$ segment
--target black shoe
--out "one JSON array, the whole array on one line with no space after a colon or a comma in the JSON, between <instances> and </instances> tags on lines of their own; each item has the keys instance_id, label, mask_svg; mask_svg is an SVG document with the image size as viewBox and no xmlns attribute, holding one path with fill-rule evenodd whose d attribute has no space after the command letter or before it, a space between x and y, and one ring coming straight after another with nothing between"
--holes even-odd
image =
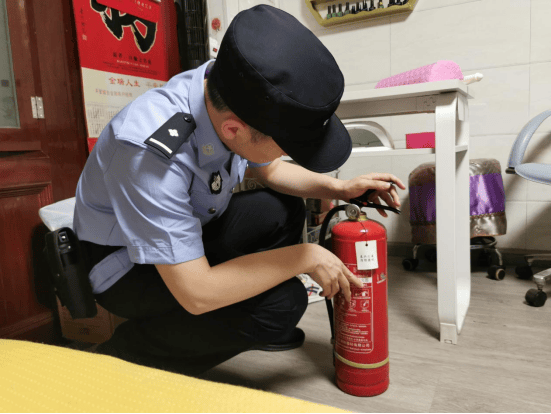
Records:
<instances>
[{"instance_id":1,"label":"black shoe","mask_svg":"<svg viewBox=\"0 0 551 414\"><path fill-rule=\"evenodd\" d=\"M120 349L113 346L108 341L103 343L99 344L93 352L99 354L110 356L124 360L128 362L141 364L139 363L140 358L136 355L125 351Z\"/></svg>"},{"instance_id":2,"label":"black shoe","mask_svg":"<svg viewBox=\"0 0 551 414\"><path fill-rule=\"evenodd\" d=\"M277 341L273 342L269 344L259 344L255 345L248 350L254 350L269 351L273 352L291 350L299 347L303 344L305 339L305 335L302 329L295 327L293 331L289 334Z\"/></svg>"}]
</instances>

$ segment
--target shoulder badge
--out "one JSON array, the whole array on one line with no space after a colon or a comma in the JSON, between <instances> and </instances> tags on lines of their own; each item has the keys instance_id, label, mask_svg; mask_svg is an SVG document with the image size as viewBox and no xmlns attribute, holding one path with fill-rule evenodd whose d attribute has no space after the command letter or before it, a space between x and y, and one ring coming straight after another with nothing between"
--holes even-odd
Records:
<instances>
[{"instance_id":1,"label":"shoulder badge","mask_svg":"<svg viewBox=\"0 0 551 414\"><path fill-rule=\"evenodd\" d=\"M180 113L176 113L149 137L144 142L151 147L154 148L169 159L174 155L181 146L181 145L185 143L196 128L196 124L191 114Z\"/></svg>"}]
</instances>

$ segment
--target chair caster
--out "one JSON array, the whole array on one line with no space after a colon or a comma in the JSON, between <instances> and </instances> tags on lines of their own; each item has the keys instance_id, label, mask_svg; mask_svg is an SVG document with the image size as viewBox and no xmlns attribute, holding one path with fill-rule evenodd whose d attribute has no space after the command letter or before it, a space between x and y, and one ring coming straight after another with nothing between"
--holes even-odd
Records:
<instances>
[{"instance_id":1,"label":"chair caster","mask_svg":"<svg viewBox=\"0 0 551 414\"><path fill-rule=\"evenodd\" d=\"M526 293L525 298L526 300L529 305L535 307L540 307L544 305L547 299L547 294L541 290L537 289L531 289Z\"/></svg>"},{"instance_id":2,"label":"chair caster","mask_svg":"<svg viewBox=\"0 0 551 414\"><path fill-rule=\"evenodd\" d=\"M408 258L403 260L402 264L405 270L410 271L411 271L415 270L419 263L419 260L417 259L410 259Z\"/></svg>"},{"instance_id":3,"label":"chair caster","mask_svg":"<svg viewBox=\"0 0 551 414\"><path fill-rule=\"evenodd\" d=\"M522 279L527 280L531 280L533 277L533 272L531 266L525 265L527 266L519 266L515 268L515 272L521 280Z\"/></svg>"},{"instance_id":4,"label":"chair caster","mask_svg":"<svg viewBox=\"0 0 551 414\"><path fill-rule=\"evenodd\" d=\"M425 252L425 258L431 263L436 263L437 261L437 254L436 249L433 248Z\"/></svg>"},{"instance_id":5,"label":"chair caster","mask_svg":"<svg viewBox=\"0 0 551 414\"><path fill-rule=\"evenodd\" d=\"M504 279L505 275L505 270L506 270L505 266L501 266L493 265L488 270L488 275L491 279L500 281Z\"/></svg>"}]
</instances>

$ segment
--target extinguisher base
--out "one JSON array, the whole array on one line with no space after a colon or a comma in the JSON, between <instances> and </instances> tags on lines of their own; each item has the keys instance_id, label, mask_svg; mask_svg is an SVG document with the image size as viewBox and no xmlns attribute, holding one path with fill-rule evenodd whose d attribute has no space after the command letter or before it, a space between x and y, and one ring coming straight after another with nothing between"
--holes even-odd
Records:
<instances>
[{"instance_id":1,"label":"extinguisher base","mask_svg":"<svg viewBox=\"0 0 551 414\"><path fill-rule=\"evenodd\" d=\"M377 384L369 385L356 385L344 382L337 379L337 385L339 389L346 393L354 396L367 397L379 395L383 393L388 389L389 385L389 378Z\"/></svg>"},{"instance_id":2,"label":"extinguisher base","mask_svg":"<svg viewBox=\"0 0 551 414\"><path fill-rule=\"evenodd\" d=\"M347 393L352 395L365 397L370 396L375 396L381 394L387 390L389 386L389 363L374 369L361 369L350 367L337 360L336 363L336 381L338 388Z\"/></svg>"}]
</instances>

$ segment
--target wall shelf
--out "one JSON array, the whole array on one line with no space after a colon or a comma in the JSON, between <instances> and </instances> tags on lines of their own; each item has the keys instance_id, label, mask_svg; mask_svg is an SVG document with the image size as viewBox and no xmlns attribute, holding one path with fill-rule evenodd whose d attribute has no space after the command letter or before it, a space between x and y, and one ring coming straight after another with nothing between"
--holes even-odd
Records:
<instances>
[{"instance_id":1,"label":"wall shelf","mask_svg":"<svg viewBox=\"0 0 551 414\"><path fill-rule=\"evenodd\" d=\"M384 17L412 12L418 0L409 0L408 4L397 6L387 7L380 9L376 9L372 11L362 11L356 14L348 14L341 17L333 17L329 19L324 19L318 10L326 6L340 3L344 5L347 1L323 0L305 0L307 7L320 25L326 27L372 19L382 18ZM356 1L352 0L350 2L350 6L355 5ZM376 0L374 4L378 4L378 0ZM389 0L385 0L386 5ZM371 4L370 0L366 3Z\"/></svg>"}]
</instances>

